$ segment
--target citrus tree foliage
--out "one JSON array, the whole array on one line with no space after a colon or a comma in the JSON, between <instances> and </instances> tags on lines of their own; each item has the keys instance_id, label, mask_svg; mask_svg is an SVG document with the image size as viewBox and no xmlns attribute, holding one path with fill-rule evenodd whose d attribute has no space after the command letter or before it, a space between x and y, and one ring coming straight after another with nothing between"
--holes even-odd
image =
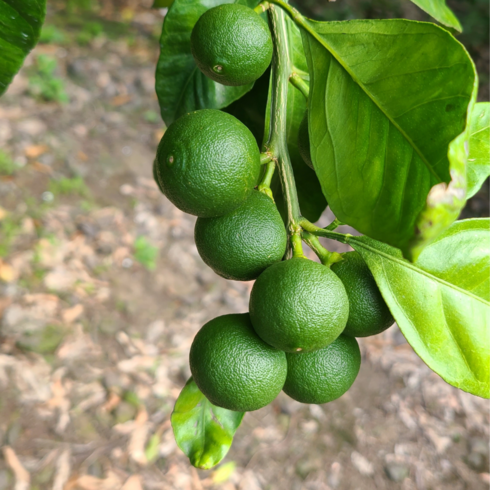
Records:
<instances>
[{"instance_id":1,"label":"citrus tree foliage","mask_svg":"<svg viewBox=\"0 0 490 490\"><path fill-rule=\"evenodd\" d=\"M399 250L365 237L351 237L346 241L364 258L373 274L382 294L405 337L420 357L445 380L452 385L480 396L488 397L490 372L490 364L488 360L488 344L484 339L490 339L490 274L490 220L486 219L456 221L423 251L415 263L403 259Z\"/></svg>"},{"instance_id":2,"label":"citrus tree foliage","mask_svg":"<svg viewBox=\"0 0 490 490\"><path fill-rule=\"evenodd\" d=\"M483 397L490 397L490 223L488 219L457 220L468 199L476 193L490 174L490 102L476 103L478 79L474 63L456 37L462 26L443 0L411 0L439 24L401 19L319 22L305 18L284 0L262 2L247 0L174 0L163 23L156 87L163 119L167 125L185 113L203 109L224 109L249 127L261 147L263 170L257 189L272 197L284 220L289 239L288 250L284 259L303 257L301 241L309 245L327 268L343 257L322 247L317 237L325 237L349 244L362 258L374 278L373 282L410 345L429 367L455 387ZM210 80L199 71L191 51L191 32L199 17L211 8L227 3L238 3L255 9L258 14L268 18L275 50L270 70L252 84L225 87ZM172 419L176 440L195 466L210 467L224 456L243 414L211 406L191 379L178 399ZM298 147L299 126L306 112L312 169L306 164ZM337 219L325 229L313 225L328 204ZM353 236L334 232L339 223L348 224L363 235Z\"/></svg>"},{"instance_id":3,"label":"citrus tree foliage","mask_svg":"<svg viewBox=\"0 0 490 490\"><path fill-rule=\"evenodd\" d=\"M193 466L203 469L211 468L220 462L227 453L232 443L233 437L243 418L245 412L236 412L215 406L209 402L199 390L192 378L190 378L176 401L175 407L171 417L171 421L178 446L188 457Z\"/></svg>"},{"instance_id":4,"label":"citrus tree foliage","mask_svg":"<svg viewBox=\"0 0 490 490\"><path fill-rule=\"evenodd\" d=\"M461 32L462 28L460 23L456 16L446 4L446 0L410 0L415 4L430 15L436 20L442 24L455 30Z\"/></svg>"},{"instance_id":5,"label":"citrus tree foliage","mask_svg":"<svg viewBox=\"0 0 490 490\"><path fill-rule=\"evenodd\" d=\"M490 161L489 157L490 151L490 103L486 102L476 104L471 115L470 126L469 154L467 166L467 199L476 194L490 174Z\"/></svg>"},{"instance_id":6,"label":"citrus tree foliage","mask_svg":"<svg viewBox=\"0 0 490 490\"><path fill-rule=\"evenodd\" d=\"M38 40L45 15L46 4L45 0L0 0L0 96L4 93L15 75L19 70L26 56L36 44Z\"/></svg>"},{"instance_id":7,"label":"citrus tree foliage","mask_svg":"<svg viewBox=\"0 0 490 490\"><path fill-rule=\"evenodd\" d=\"M423 212L438 205L438 213L449 216L452 221L456 219L465 202L465 168L466 158L463 146L470 135L458 140L459 150L452 160L448 154L449 144L465 130L477 89L475 67L464 49L449 33L434 25L402 20L361 21L309 23L311 30L303 35L312 79L309 101L309 121L313 162L330 206L337 217L365 234L400 248L409 256L421 248L419 242L426 218ZM437 197L427 203L430 190L441 182ZM435 228L439 225L429 216Z\"/></svg>"}]
</instances>

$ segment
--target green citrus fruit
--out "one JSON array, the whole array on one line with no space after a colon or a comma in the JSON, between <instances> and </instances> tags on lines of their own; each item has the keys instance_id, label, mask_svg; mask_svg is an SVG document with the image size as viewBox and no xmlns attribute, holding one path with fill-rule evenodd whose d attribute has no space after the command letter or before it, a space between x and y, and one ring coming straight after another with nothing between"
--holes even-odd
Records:
<instances>
[{"instance_id":1,"label":"green citrus fruit","mask_svg":"<svg viewBox=\"0 0 490 490\"><path fill-rule=\"evenodd\" d=\"M303 160L310 168L314 169L311 156L310 142L308 128L308 112L306 111L302 120L299 127L298 134L298 149L301 156Z\"/></svg>"},{"instance_id":2,"label":"green citrus fruit","mask_svg":"<svg viewBox=\"0 0 490 490\"><path fill-rule=\"evenodd\" d=\"M157 160L155 157L152 168L153 173L153 177L158 187L162 193L164 192L163 189L160 184L159 181L157 174Z\"/></svg>"},{"instance_id":3,"label":"green citrus fruit","mask_svg":"<svg viewBox=\"0 0 490 490\"><path fill-rule=\"evenodd\" d=\"M223 4L206 11L199 19L193 29L191 36L191 51L200 70L208 77L215 81L225 85L234 86L244 85L256 81L265 71L272 60L273 46L270 31L266 22L252 9L243 5L235 4Z\"/></svg>"},{"instance_id":4,"label":"green citrus fruit","mask_svg":"<svg viewBox=\"0 0 490 490\"><path fill-rule=\"evenodd\" d=\"M326 347L309 353L287 354L288 373L283 391L297 401L304 403L320 404L332 401L340 397L351 387L359 372L361 361L361 355L356 339L341 334L336 340Z\"/></svg>"},{"instance_id":5,"label":"green citrus fruit","mask_svg":"<svg viewBox=\"0 0 490 490\"><path fill-rule=\"evenodd\" d=\"M327 267L304 258L295 258L272 265L259 276L252 289L250 301L250 316L255 330L264 341L277 348L287 352L312 351L326 346L333 342L343 331L348 317L349 307L347 295L340 279Z\"/></svg>"},{"instance_id":6,"label":"green citrus fruit","mask_svg":"<svg viewBox=\"0 0 490 490\"><path fill-rule=\"evenodd\" d=\"M225 278L244 281L257 278L265 269L274 263L280 261L285 254L287 242L287 234L281 217L272 199L255 189L245 203L230 213L216 218L198 218L195 227L195 240L198 252L206 264L212 268L215 272Z\"/></svg>"},{"instance_id":7,"label":"green citrus fruit","mask_svg":"<svg viewBox=\"0 0 490 490\"><path fill-rule=\"evenodd\" d=\"M343 260L332 265L332 270L340 278L344 285L349 299L349 315L344 333L356 337L365 337L377 334L385 330L394 323L394 319L381 294L372 274L367 265L362 258L357 252L349 252L342 254Z\"/></svg>"},{"instance_id":8,"label":"green citrus fruit","mask_svg":"<svg viewBox=\"0 0 490 490\"><path fill-rule=\"evenodd\" d=\"M270 403L282 389L286 378L287 368L285 353L270 346L261 340L254 331L248 314L231 314L218 317L205 324L195 337L190 350L190 368L194 379L199 389L213 404L230 410L241 411L252 411L263 407Z\"/></svg>"},{"instance_id":9,"label":"green citrus fruit","mask_svg":"<svg viewBox=\"0 0 490 490\"><path fill-rule=\"evenodd\" d=\"M261 166L260 161L260 153L256 141L249 129L233 116L218 110L206 109L187 114L172 123L163 136L159 144L154 172L159 186L171 202L184 212L202 217L214 217L226 214L239 206L249 197L259 178Z\"/></svg>"}]
</instances>

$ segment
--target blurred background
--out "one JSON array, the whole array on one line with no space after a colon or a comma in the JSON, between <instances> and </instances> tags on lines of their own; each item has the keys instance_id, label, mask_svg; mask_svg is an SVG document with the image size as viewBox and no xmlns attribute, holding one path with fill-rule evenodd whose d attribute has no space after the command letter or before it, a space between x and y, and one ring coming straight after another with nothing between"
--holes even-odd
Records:
<instances>
[{"instance_id":1,"label":"blurred background","mask_svg":"<svg viewBox=\"0 0 490 490\"><path fill-rule=\"evenodd\" d=\"M215 471L195 471L175 444L169 420L172 407L189 374L188 351L194 335L204 322L220 314L247 311L251 284L223 280L206 267L198 256L193 239L194 218L180 212L159 193L151 177L151 162L164 129L154 91L154 74L164 10L151 10L152 0L51 0L40 41L0 103L0 489L108 490L117 489L235 490L482 489L490 486L488 402L450 387L420 361L395 325L380 336L360 341L363 357L362 369L352 389L339 400L325 405L302 405L281 394L271 406L247 415L224 462ZM304 0L295 3L306 15L320 20L403 17L427 21L425 14L407 0L339 0L335 2ZM447 1L459 17L466 31L460 37L475 61L480 75L480 100L488 100L488 2L484 0ZM462 216L489 216L488 185L469 202ZM331 218L327 211L320 221L325 226ZM339 244L329 243L332 249L342 250Z\"/></svg>"}]
</instances>

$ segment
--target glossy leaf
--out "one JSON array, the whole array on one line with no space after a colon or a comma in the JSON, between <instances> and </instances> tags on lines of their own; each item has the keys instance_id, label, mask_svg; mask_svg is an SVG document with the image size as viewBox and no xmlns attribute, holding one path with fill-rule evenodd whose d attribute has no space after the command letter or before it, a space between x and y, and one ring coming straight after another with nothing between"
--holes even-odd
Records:
<instances>
[{"instance_id":1,"label":"glossy leaf","mask_svg":"<svg viewBox=\"0 0 490 490\"><path fill-rule=\"evenodd\" d=\"M269 86L270 70L268 69L254 84L253 88L242 97L222 110L236 117L250 129L257 141L259 147L261 146L264 134L265 120L265 116L267 104Z\"/></svg>"},{"instance_id":2,"label":"glossy leaf","mask_svg":"<svg viewBox=\"0 0 490 490\"><path fill-rule=\"evenodd\" d=\"M489 249L490 238L489 219L457 221L442 235L424 250L415 264L406 261L399 250L366 237L347 236L345 241L359 252L368 265L384 298L406 339L425 363L451 385L479 396L490 398L490 310L488 281L490 276Z\"/></svg>"},{"instance_id":3,"label":"glossy leaf","mask_svg":"<svg viewBox=\"0 0 490 490\"><path fill-rule=\"evenodd\" d=\"M460 22L450 8L446 4L446 0L410 0L415 4L427 13L432 17L439 22L444 25L452 28L462 33L462 28Z\"/></svg>"},{"instance_id":4,"label":"glossy leaf","mask_svg":"<svg viewBox=\"0 0 490 490\"><path fill-rule=\"evenodd\" d=\"M467 199L476 194L490 174L490 102L482 102L476 104L473 110L470 125L469 154L467 168Z\"/></svg>"},{"instance_id":5,"label":"glossy leaf","mask_svg":"<svg viewBox=\"0 0 490 490\"><path fill-rule=\"evenodd\" d=\"M0 0L0 96L4 93L15 75L19 70L26 56L33 48L36 44L38 40L45 15L46 4L45 0Z\"/></svg>"},{"instance_id":6,"label":"glossy leaf","mask_svg":"<svg viewBox=\"0 0 490 490\"><path fill-rule=\"evenodd\" d=\"M298 89L291 85L288 90L287 107L287 143L294 174L300 208L303 216L312 222L317 221L327 206L318 178L313 170L305 164L299 152L297 140L299 127L307 107L306 99ZM302 71L307 72L308 68L304 52L300 31L290 19L286 17L289 41L291 65ZM276 202L282 214L284 206L281 195L276 190ZM274 183L279 191L277 175Z\"/></svg>"},{"instance_id":7,"label":"glossy leaf","mask_svg":"<svg viewBox=\"0 0 490 490\"><path fill-rule=\"evenodd\" d=\"M466 202L466 169L468 157L469 123L464 132L449 144L448 156L450 164L451 181L447 184L442 182L433 186L428 193L425 205L416 220L413 235L405 249L407 258L413 261L419 256L421 251L451 225L458 217Z\"/></svg>"},{"instance_id":8,"label":"glossy leaf","mask_svg":"<svg viewBox=\"0 0 490 490\"><path fill-rule=\"evenodd\" d=\"M171 6L174 0L154 0L152 7L152 8L156 9L167 8Z\"/></svg>"},{"instance_id":9,"label":"glossy leaf","mask_svg":"<svg viewBox=\"0 0 490 490\"><path fill-rule=\"evenodd\" d=\"M298 135L299 127L307 107L306 99L302 93L291 85L288 91L288 147L293 168L298 195L299 202L301 211L304 217L313 222L318 220L327 206L327 202L322 192L321 186L315 172L305 164L299 152L298 145ZM306 72L308 71L308 67L303 48L301 34L299 30L288 17L286 20L289 32L290 45L292 53L291 58L294 67Z\"/></svg>"},{"instance_id":10,"label":"glossy leaf","mask_svg":"<svg viewBox=\"0 0 490 490\"><path fill-rule=\"evenodd\" d=\"M456 219L465 202L465 167L467 155L465 150L467 119L476 95L476 74L473 63L462 46L446 31L432 24L402 20L355 20L324 23L307 21L312 32L302 31L311 79L309 107L309 125L312 159L324 193L337 218L369 236L401 248L406 256L413 260L424 247Z\"/></svg>"},{"instance_id":11,"label":"glossy leaf","mask_svg":"<svg viewBox=\"0 0 490 490\"><path fill-rule=\"evenodd\" d=\"M210 8L226 3L237 3L255 7L260 0L175 0L169 9L164 21L160 44L161 49L156 71L156 90L159 101L162 118L167 125L171 124L175 119L190 111L208 108L220 109L227 106L242 96L252 88L253 84L235 87L221 85L206 77L198 68L191 53L190 40L192 29L201 15Z\"/></svg>"},{"instance_id":12,"label":"glossy leaf","mask_svg":"<svg viewBox=\"0 0 490 490\"><path fill-rule=\"evenodd\" d=\"M243 418L245 412L237 412L217 407L209 402L200 391L191 377L181 392L176 402L171 418L171 422L176 441L179 447L188 457L193 466L203 469L208 469L218 464L226 455L233 441L233 437Z\"/></svg>"},{"instance_id":13,"label":"glossy leaf","mask_svg":"<svg viewBox=\"0 0 490 490\"><path fill-rule=\"evenodd\" d=\"M435 275L449 283L454 284L490 302L490 219L484 218L457 221L451 225L447 231L441 235L430 245L424 250L415 263L420 268Z\"/></svg>"}]
</instances>

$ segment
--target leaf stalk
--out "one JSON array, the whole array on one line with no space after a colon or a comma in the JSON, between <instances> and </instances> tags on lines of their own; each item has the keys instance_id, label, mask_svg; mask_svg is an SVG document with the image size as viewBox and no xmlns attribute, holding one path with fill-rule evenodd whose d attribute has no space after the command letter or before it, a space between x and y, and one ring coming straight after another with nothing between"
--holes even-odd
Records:
<instances>
[{"instance_id":1,"label":"leaf stalk","mask_svg":"<svg viewBox=\"0 0 490 490\"><path fill-rule=\"evenodd\" d=\"M335 252L331 252L324 248L321 244L317 236L307 232L302 232L302 238L305 243L312 249L319 258L322 264L328 267L337 262L343 260L341 254Z\"/></svg>"},{"instance_id":2,"label":"leaf stalk","mask_svg":"<svg viewBox=\"0 0 490 490\"><path fill-rule=\"evenodd\" d=\"M309 87L302 77L295 72L293 72L290 76L289 80L292 85L296 88L303 94L306 99L308 99L309 93Z\"/></svg>"},{"instance_id":3,"label":"leaf stalk","mask_svg":"<svg viewBox=\"0 0 490 490\"><path fill-rule=\"evenodd\" d=\"M263 177L258 187L258 191L263 193L270 197L274 201L273 195L272 191L270 187L273 176L275 171L276 165L276 161L272 159L266 165L266 169Z\"/></svg>"}]
</instances>

